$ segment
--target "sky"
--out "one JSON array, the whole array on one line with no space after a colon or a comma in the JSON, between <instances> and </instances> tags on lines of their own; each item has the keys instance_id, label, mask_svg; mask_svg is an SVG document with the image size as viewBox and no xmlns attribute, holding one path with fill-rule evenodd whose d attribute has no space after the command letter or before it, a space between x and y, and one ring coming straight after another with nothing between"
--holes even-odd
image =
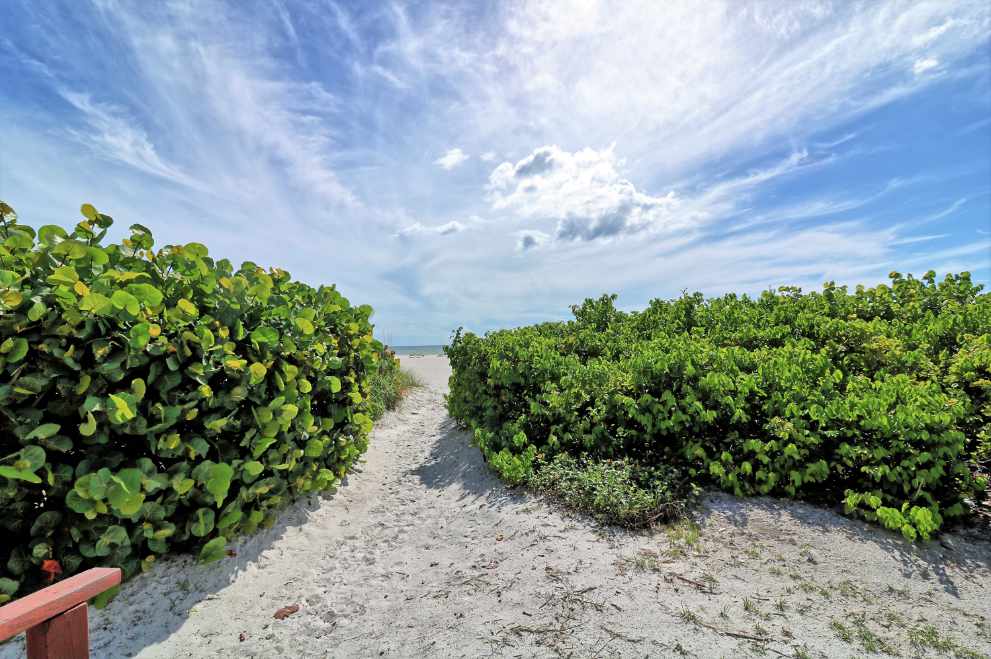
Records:
<instances>
[{"instance_id":1,"label":"sky","mask_svg":"<svg viewBox=\"0 0 991 659\"><path fill-rule=\"evenodd\" d=\"M770 1L731 0L346 3L342 0L189 1L0 0L0 195L28 225L76 223L80 204L88 201L116 219L114 239L136 221L152 229L159 244L202 241L214 256L284 268L308 284L335 284L354 304L371 303L378 337L394 345L443 343L458 325L477 332L568 317L570 305L604 293L619 293L619 307L632 310L686 291L755 293L785 284L816 290L827 280L849 285L882 283L889 273L970 272L977 282L991 281L991 4L984 0Z\"/></svg>"}]
</instances>

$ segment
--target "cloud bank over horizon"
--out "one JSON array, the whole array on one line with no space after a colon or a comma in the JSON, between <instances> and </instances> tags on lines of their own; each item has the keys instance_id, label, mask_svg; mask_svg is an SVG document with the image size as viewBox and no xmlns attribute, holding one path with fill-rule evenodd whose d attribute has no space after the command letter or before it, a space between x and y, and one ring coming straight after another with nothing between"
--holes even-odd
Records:
<instances>
[{"instance_id":1,"label":"cloud bank over horizon","mask_svg":"<svg viewBox=\"0 0 991 659\"><path fill-rule=\"evenodd\" d=\"M978 281L991 282L991 9L983 0L836 2L609 2L605 0L473 3L350 3L334 0L128 3L109 0L40 3L12 0L0 46L0 73L7 84L0 106L0 194L29 224L73 223L80 203L88 201L117 218L119 230L136 221L151 227L159 243L203 241L216 256L280 266L312 284L335 283L354 301L373 305L379 335L393 344L439 343L460 324L477 331L561 318L584 297L617 291L626 309L688 290L754 292L773 286L878 283L890 272L970 271Z\"/></svg>"}]
</instances>

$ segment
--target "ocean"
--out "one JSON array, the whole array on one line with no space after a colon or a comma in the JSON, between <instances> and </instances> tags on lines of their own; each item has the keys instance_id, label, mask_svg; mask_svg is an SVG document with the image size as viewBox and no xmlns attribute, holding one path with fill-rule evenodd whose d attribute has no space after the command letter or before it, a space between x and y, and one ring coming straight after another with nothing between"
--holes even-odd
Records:
<instances>
[{"instance_id":1,"label":"ocean","mask_svg":"<svg viewBox=\"0 0 991 659\"><path fill-rule=\"evenodd\" d=\"M443 345L417 345L413 346L388 346L398 355L439 355L443 354Z\"/></svg>"}]
</instances>

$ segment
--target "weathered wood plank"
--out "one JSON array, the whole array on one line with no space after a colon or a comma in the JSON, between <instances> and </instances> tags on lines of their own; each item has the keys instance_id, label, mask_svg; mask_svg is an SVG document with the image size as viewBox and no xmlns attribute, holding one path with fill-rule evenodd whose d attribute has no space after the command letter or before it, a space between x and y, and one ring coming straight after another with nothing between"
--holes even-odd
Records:
<instances>
[{"instance_id":1,"label":"weathered wood plank","mask_svg":"<svg viewBox=\"0 0 991 659\"><path fill-rule=\"evenodd\" d=\"M87 604L83 602L61 614L27 630L27 659L89 659L88 618Z\"/></svg>"},{"instance_id":2,"label":"weathered wood plank","mask_svg":"<svg viewBox=\"0 0 991 659\"><path fill-rule=\"evenodd\" d=\"M121 570L117 568L93 568L0 607L0 642L29 629L65 612L115 586L121 583Z\"/></svg>"}]
</instances>

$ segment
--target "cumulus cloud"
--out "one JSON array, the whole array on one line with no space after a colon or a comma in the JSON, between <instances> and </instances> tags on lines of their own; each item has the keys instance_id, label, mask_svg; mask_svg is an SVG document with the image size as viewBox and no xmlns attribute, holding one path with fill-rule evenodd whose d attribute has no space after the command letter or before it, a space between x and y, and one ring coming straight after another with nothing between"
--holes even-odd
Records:
<instances>
[{"instance_id":1,"label":"cumulus cloud","mask_svg":"<svg viewBox=\"0 0 991 659\"><path fill-rule=\"evenodd\" d=\"M480 159L485 162L492 162L496 160L498 156L494 151L490 151L483 153L480 157Z\"/></svg>"},{"instance_id":2,"label":"cumulus cloud","mask_svg":"<svg viewBox=\"0 0 991 659\"><path fill-rule=\"evenodd\" d=\"M466 229L465 225L457 221L451 221L444 224L431 226L416 222L407 226L398 231L396 235L400 237L410 237L416 235L437 235L444 236L462 232Z\"/></svg>"},{"instance_id":3,"label":"cumulus cloud","mask_svg":"<svg viewBox=\"0 0 991 659\"><path fill-rule=\"evenodd\" d=\"M575 152L567 152L556 146L545 146L537 149L517 163L504 162L494 169L489 178L490 200L494 209L510 211L523 218L552 218L557 220L556 237L562 240L592 240L640 232L648 228L673 228L680 224L674 212L679 202L673 192L661 197L643 193L621 175L618 168L622 163L617 159L613 148L598 150L588 148Z\"/></svg>"},{"instance_id":4,"label":"cumulus cloud","mask_svg":"<svg viewBox=\"0 0 991 659\"><path fill-rule=\"evenodd\" d=\"M471 157L466 154L459 148L452 148L436 160L433 162L443 169L449 171L457 167L467 160Z\"/></svg>"}]
</instances>

